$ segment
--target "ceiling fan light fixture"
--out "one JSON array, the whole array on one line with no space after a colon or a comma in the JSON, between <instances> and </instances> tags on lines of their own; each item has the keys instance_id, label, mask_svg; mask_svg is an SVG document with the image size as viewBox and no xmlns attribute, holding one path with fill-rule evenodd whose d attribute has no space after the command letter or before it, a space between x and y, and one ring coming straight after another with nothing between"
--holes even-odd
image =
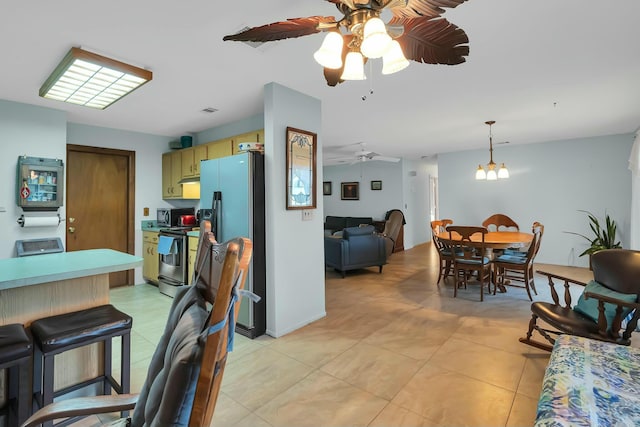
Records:
<instances>
[{"instance_id":1,"label":"ceiling fan light fixture","mask_svg":"<svg viewBox=\"0 0 640 427\"><path fill-rule=\"evenodd\" d=\"M325 37L321 46L314 54L314 58L318 64L326 68L333 69L339 69L342 65L342 59L343 39L340 33L331 30Z\"/></svg>"},{"instance_id":2,"label":"ceiling fan light fixture","mask_svg":"<svg viewBox=\"0 0 640 427\"><path fill-rule=\"evenodd\" d=\"M366 21L363 32L363 39L360 50L364 56L375 59L383 56L392 40L388 34L384 23L379 17L374 17Z\"/></svg>"},{"instance_id":3,"label":"ceiling fan light fixture","mask_svg":"<svg viewBox=\"0 0 640 427\"><path fill-rule=\"evenodd\" d=\"M385 75L392 74L402 70L409 66L409 61L405 57L402 51L402 49L398 41L394 40L390 43L389 47L383 56L383 63L382 74Z\"/></svg>"},{"instance_id":4,"label":"ceiling fan light fixture","mask_svg":"<svg viewBox=\"0 0 640 427\"><path fill-rule=\"evenodd\" d=\"M366 78L364 71L364 61L363 57L361 53L356 51L351 51L346 56L344 69L340 79L345 80L365 80Z\"/></svg>"}]
</instances>

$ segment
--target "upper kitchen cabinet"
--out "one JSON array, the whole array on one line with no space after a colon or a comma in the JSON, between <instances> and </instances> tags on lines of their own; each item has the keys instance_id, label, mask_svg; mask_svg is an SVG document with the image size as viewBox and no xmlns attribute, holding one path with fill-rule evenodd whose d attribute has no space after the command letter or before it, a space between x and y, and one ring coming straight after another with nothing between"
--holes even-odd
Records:
<instances>
[{"instance_id":1,"label":"upper kitchen cabinet","mask_svg":"<svg viewBox=\"0 0 640 427\"><path fill-rule=\"evenodd\" d=\"M203 160L207 160L208 147L205 143L201 145L197 145L193 147L181 150L182 154L182 177L194 177L200 175L200 162Z\"/></svg>"},{"instance_id":2,"label":"upper kitchen cabinet","mask_svg":"<svg viewBox=\"0 0 640 427\"><path fill-rule=\"evenodd\" d=\"M228 138L220 140L213 141L206 144L208 152L207 153L207 158L210 159L225 157L229 156L233 154L233 142L232 138Z\"/></svg>"},{"instance_id":3,"label":"upper kitchen cabinet","mask_svg":"<svg viewBox=\"0 0 640 427\"><path fill-rule=\"evenodd\" d=\"M264 130L262 129L246 133L233 137L233 153L231 154L235 154L240 153L239 144L243 143L252 142L264 143Z\"/></svg>"},{"instance_id":4,"label":"upper kitchen cabinet","mask_svg":"<svg viewBox=\"0 0 640 427\"><path fill-rule=\"evenodd\" d=\"M185 150L178 150L162 154L162 199L199 199L199 185L184 185L179 183L183 177L183 164L182 155Z\"/></svg>"}]
</instances>

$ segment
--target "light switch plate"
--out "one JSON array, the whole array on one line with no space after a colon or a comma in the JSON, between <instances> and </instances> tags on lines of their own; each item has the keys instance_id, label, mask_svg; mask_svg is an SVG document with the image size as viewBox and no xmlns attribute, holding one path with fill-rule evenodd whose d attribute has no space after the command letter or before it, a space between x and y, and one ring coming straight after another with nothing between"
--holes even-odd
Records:
<instances>
[{"instance_id":1,"label":"light switch plate","mask_svg":"<svg viewBox=\"0 0 640 427\"><path fill-rule=\"evenodd\" d=\"M305 221L309 221L313 219L313 211L311 210L302 210L302 220Z\"/></svg>"}]
</instances>

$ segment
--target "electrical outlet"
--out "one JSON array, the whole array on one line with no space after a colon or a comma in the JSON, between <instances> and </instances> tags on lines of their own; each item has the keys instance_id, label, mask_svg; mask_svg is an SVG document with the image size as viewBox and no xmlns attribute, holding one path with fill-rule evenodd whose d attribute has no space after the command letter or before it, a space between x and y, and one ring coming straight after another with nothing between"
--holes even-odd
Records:
<instances>
[{"instance_id":1,"label":"electrical outlet","mask_svg":"<svg viewBox=\"0 0 640 427\"><path fill-rule=\"evenodd\" d=\"M302 220L305 221L309 221L313 219L313 211L311 210L302 210Z\"/></svg>"}]
</instances>

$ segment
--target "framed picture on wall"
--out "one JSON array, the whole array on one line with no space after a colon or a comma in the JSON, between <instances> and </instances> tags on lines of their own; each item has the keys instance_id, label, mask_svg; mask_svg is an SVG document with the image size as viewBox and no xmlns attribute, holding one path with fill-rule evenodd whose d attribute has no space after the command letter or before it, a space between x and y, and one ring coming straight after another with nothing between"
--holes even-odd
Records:
<instances>
[{"instance_id":1,"label":"framed picture on wall","mask_svg":"<svg viewBox=\"0 0 640 427\"><path fill-rule=\"evenodd\" d=\"M317 135L314 133L290 127L287 127L286 132L286 209L316 209L316 141Z\"/></svg>"},{"instance_id":2,"label":"framed picture on wall","mask_svg":"<svg viewBox=\"0 0 640 427\"><path fill-rule=\"evenodd\" d=\"M332 182L325 181L324 183L323 181L323 195L331 195L332 193Z\"/></svg>"},{"instance_id":3,"label":"framed picture on wall","mask_svg":"<svg viewBox=\"0 0 640 427\"><path fill-rule=\"evenodd\" d=\"M359 182L341 182L341 200L359 200Z\"/></svg>"},{"instance_id":4,"label":"framed picture on wall","mask_svg":"<svg viewBox=\"0 0 640 427\"><path fill-rule=\"evenodd\" d=\"M371 190L382 190L382 181L371 181Z\"/></svg>"}]
</instances>

